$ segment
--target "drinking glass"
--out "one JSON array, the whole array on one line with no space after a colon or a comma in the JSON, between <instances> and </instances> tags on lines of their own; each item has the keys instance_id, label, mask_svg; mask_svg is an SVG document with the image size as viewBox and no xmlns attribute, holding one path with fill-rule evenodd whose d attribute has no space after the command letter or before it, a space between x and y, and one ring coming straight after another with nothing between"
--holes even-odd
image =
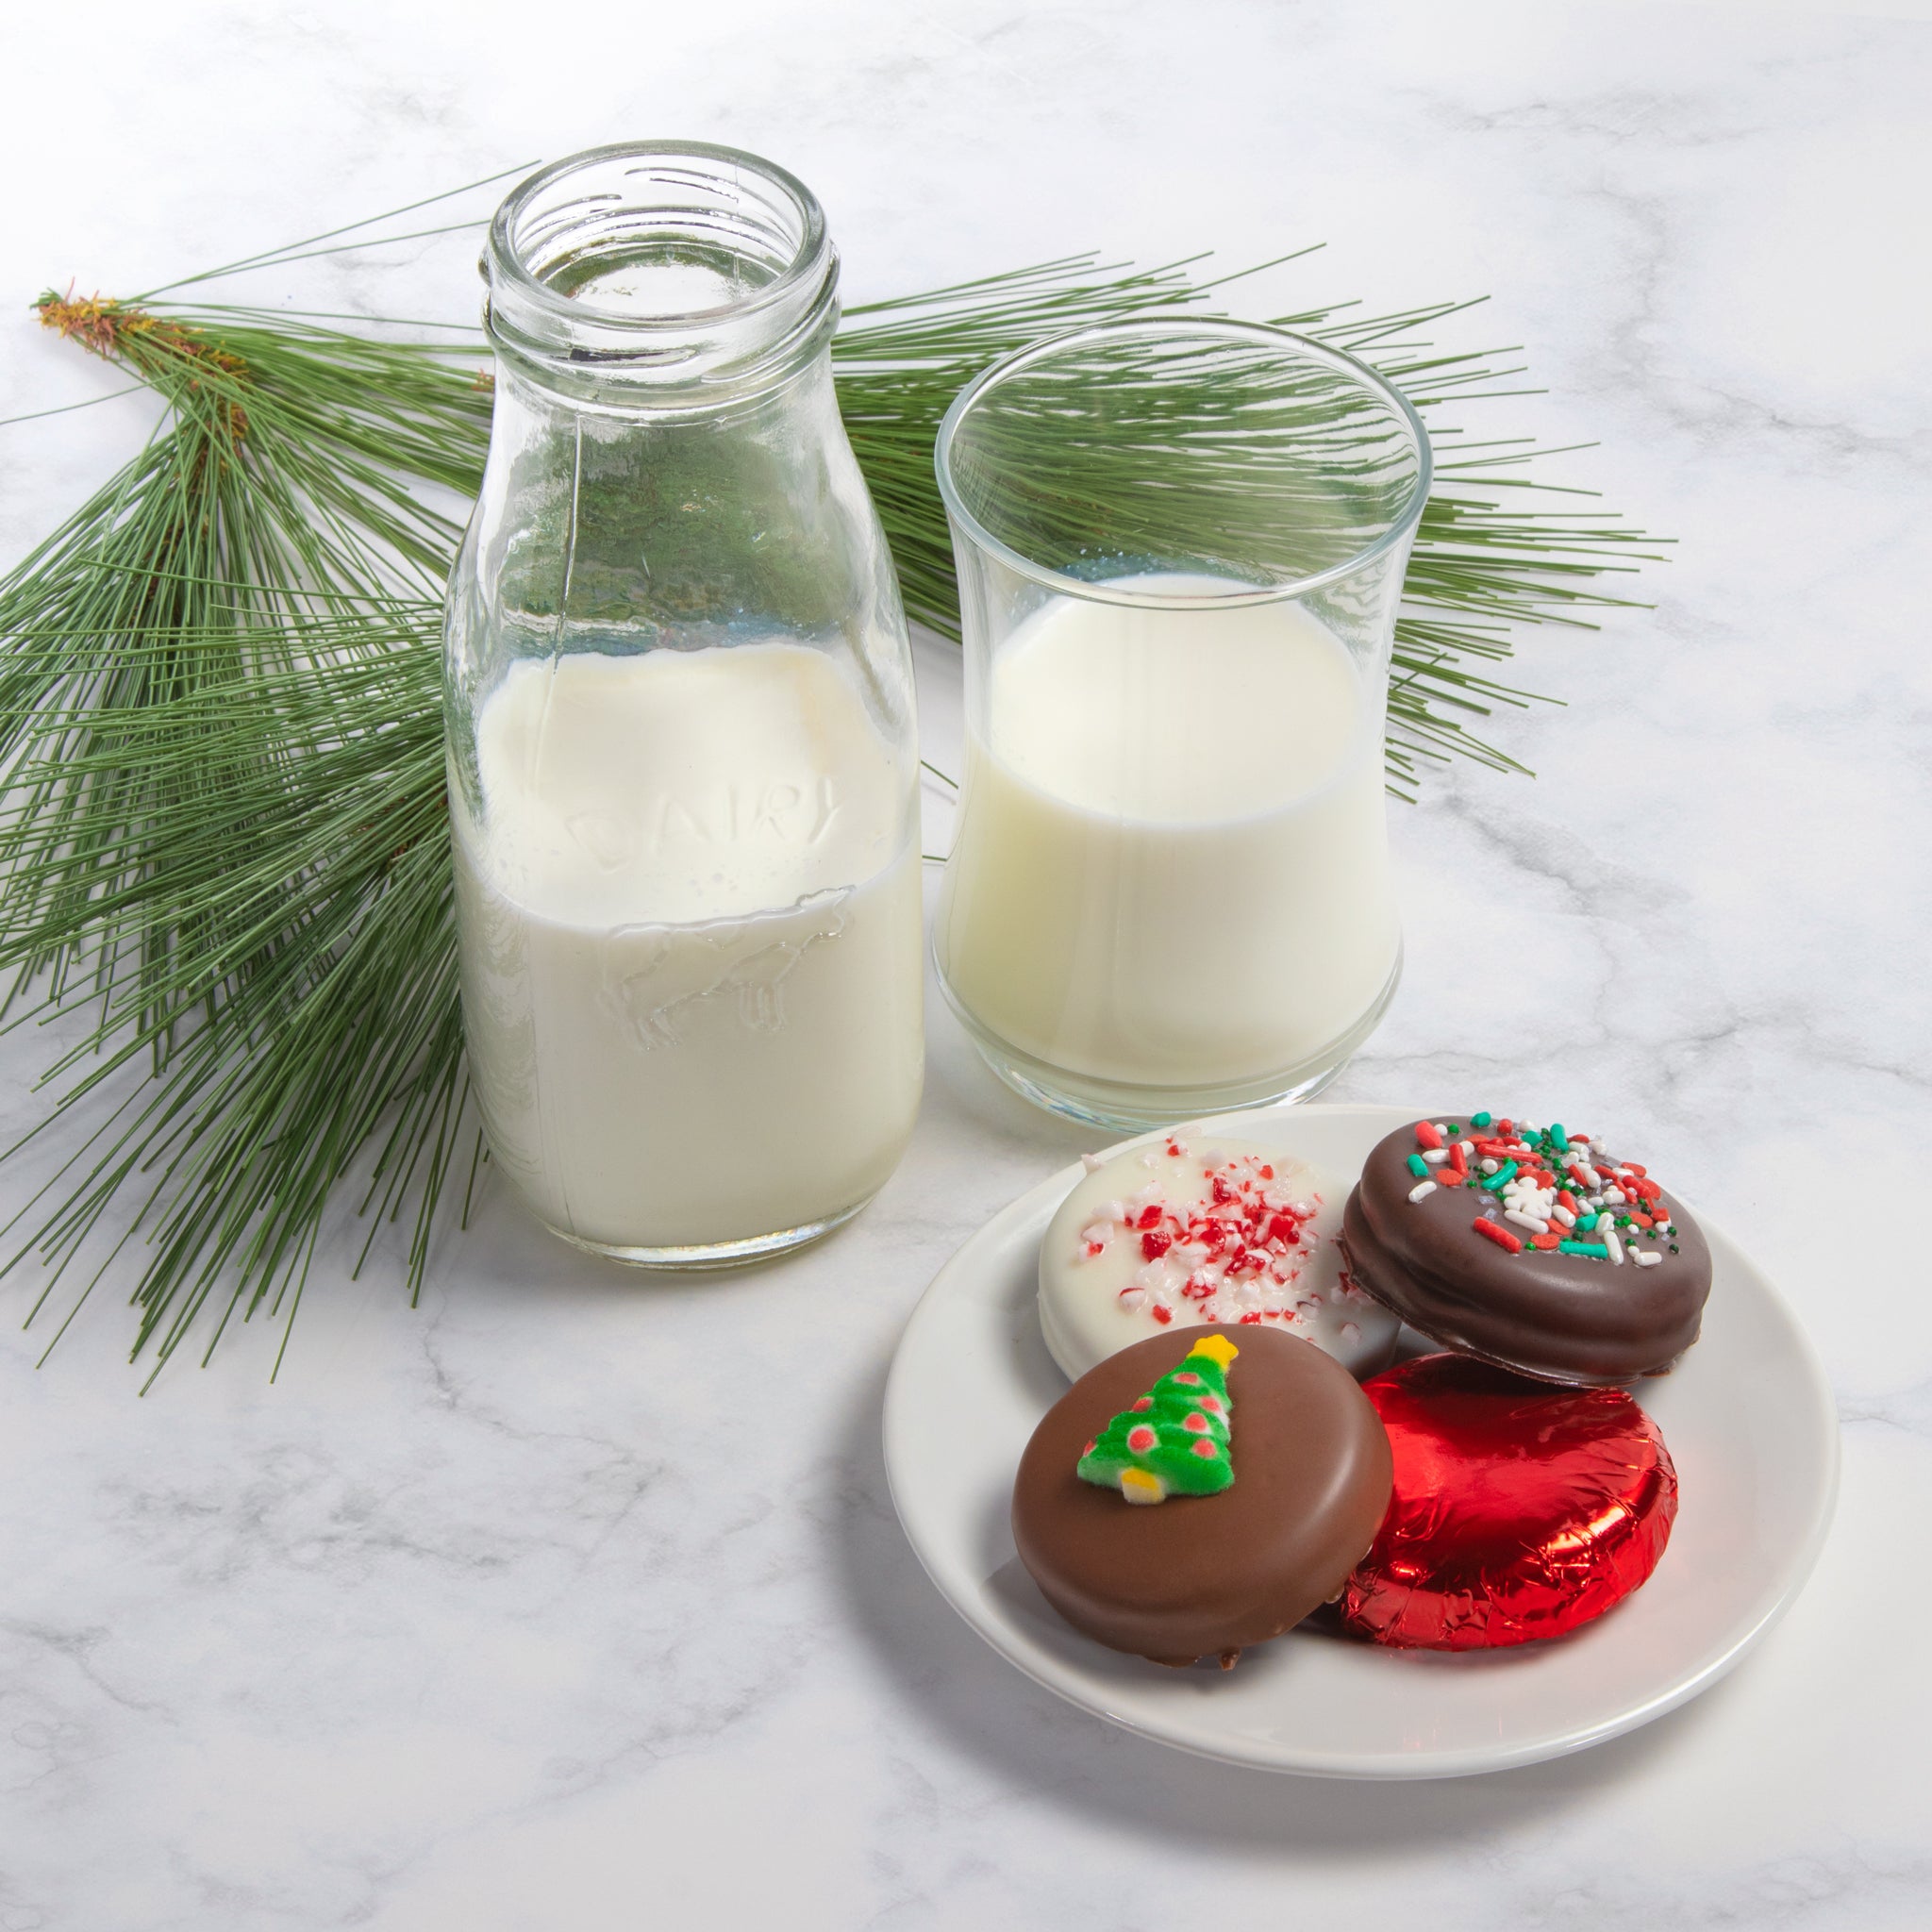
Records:
<instances>
[{"instance_id":1,"label":"drinking glass","mask_svg":"<svg viewBox=\"0 0 1932 1932\"><path fill-rule=\"evenodd\" d=\"M1131 1129L1319 1092L1371 1033L1398 984L1401 948L1386 834L1382 745L1392 635L1407 558L1431 478L1427 434L1407 399L1370 368L1335 348L1263 325L1158 315L1106 323L1033 346L990 370L958 396L942 425L935 458L958 564L965 658L966 749L958 824L942 883L933 947L944 993L993 1072L1032 1101L1085 1121Z\"/></svg>"}]
</instances>

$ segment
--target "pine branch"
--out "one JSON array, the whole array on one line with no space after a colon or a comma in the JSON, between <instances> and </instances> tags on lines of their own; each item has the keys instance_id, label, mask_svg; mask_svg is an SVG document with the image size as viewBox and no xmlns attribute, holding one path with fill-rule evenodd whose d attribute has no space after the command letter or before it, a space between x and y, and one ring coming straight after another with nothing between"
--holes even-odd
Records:
<instances>
[{"instance_id":1,"label":"pine branch","mask_svg":"<svg viewBox=\"0 0 1932 1932\"><path fill-rule=\"evenodd\" d=\"M87 1137L11 1225L9 1268L41 1262L47 1274L29 1322L81 1257L111 1245L54 1337L132 1239L144 1241L132 1355L158 1369L199 1328L204 1360L237 1314L293 1320L325 1213L349 1178L374 1166L365 1208L381 1221L412 1216L407 1274L413 1297L466 1139L441 741L439 598L460 530L432 499L475 494L488 441L490 384L480 338L428 339L244 308L74 299L46 294L40 320L133 375L169 406L148 445L0 584L0 971L15 974L12 1026L84 1013L80 1040L42 1078L51 1107L29 1141L75 1122ZM1522 623L1587 624L1589 611L1619 603L1605 581L1655 554L1611 515L1520 508L1536 448L1527 442L1457 453L1424 511L1399 625L1387 749L1391 788L1410 796L1420 762L1464 755L1497 769L1523 769L1471 728L1498 705L1528 701L1493 676ZM957 589L931 457L937 425L957 391L991 361L1044 335L1150 308L1203 308L1222 287L1183 261L1143 271L1075 258L849 311L832 351L841 410L890 538L910 614L957 638ZM1498 392L1520 373L1491 354L1435 352L1424 333L1456 311L1443 305L1373 320L1324 308L1281 320L1371 359L1430 414ZM280 266L338 239L325 236L235 266Z\"/></svg>"}]
</instances>

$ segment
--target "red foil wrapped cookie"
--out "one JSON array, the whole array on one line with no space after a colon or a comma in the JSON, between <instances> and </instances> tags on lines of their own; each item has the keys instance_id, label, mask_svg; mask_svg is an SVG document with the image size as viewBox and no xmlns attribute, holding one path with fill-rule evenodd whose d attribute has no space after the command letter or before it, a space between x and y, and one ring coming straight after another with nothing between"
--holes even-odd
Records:
<instances>
[{"instance_id":1,"label":"red foil wrapped cookie","mask_svg":"<svg viewBox=\"0 0 1932 1932\"><path fill-rule=\"evenodd\" d=\"M1657 1424L1621 1389L1558 1389L1467 1357L1441 1353L1407 1361L1362 1385L1387 1431L1393 1458L1393 1498L1372 1549L1350 1575L1337 1608L1341 1626L1352 1634L1390 1647L1463 1650L1503 1647L1564 1635L1607 1610L1649 1578L1668 1541L1677 1506L1676 1474Z\"/></svg>"}]
</instances>

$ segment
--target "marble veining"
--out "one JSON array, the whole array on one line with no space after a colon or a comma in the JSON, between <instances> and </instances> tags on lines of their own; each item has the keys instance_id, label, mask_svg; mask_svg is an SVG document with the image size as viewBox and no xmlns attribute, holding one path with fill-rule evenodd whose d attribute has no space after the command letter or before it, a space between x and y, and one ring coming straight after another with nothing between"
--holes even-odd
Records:
<instances>
[{"instance_id":1,"label":"marble veining","mask_svg":"<svg viewBox=\"0 0 1932 1932\"><path fill-rule=\"evenodd\" d=\"M1924 8L1316 0L1073 0L1066 7L752 0L675 14L589 0L560 23L519 8L266 9L192 0L133 17L45 8L9 27L0 415L82 402L117 380L32 327L25 307L48 282L125 291L511 165L631 133L691 134L771 153L823 194L856 300L1092 247L1152 260L1211 245L1232 265L1326 238L1255 292L1256 313L1357 293L1380 308L1489 291L1443 342L1522 342L1538 394L1460 410L1468 440L1522 429L1599 446L1549 464L1677 542L1600 629L1529 639L1520 677L1559 704L1489 725L1537 781L1457 768L1394 817L1409 964L1394 1008L1334 1095L1562 1109L1642 1148L1773 1271L1821 1346L1845 1424L1840 1515L1814 1582L1760 1652L1702 1701L1608 1746L1531 1771L1431 1786L1360 1788L1239 1774L1141 1744L1064 1707L993 1658L927 1586L893 1519L878 1447L879 1394L900 1324L937 1266L991 1212L1091 1141L999 1089L932 996L926 1101L907 1161L865 1217L815 1252L702 1285L641 1281L561 1248L492 1187L408 1309L389 1235L352 1282L358 1228L332 1227L278 1382L272 1334L245 1330L137 1399L115 1273L40 1371L46 1318L0 1349L0 1932L458 1928L1161 1926L1186 1913L1508 1932L1670 1927L1886 1932L1932 1923L1932 1843L1917 1766L1932 1713L1921 1610L1932 1589L1932 1297L1915 1216L1932 1117L1923 958L1932 931L1932 671L1922 642L1932 437L1922 196L1932 152L1932 29ZM0 558L19 557L135 445L153 411L135 397L0 431ZM474 315L471 235L330 258L234 292L359 314ZM927 755L958 767L957 660L930 641L919 657ZM32 1124L47 1040L0 1039L0 1134ZM35 1153L0 1173L8 1214L47 1171Z\"/></svg>"}]
</instances>

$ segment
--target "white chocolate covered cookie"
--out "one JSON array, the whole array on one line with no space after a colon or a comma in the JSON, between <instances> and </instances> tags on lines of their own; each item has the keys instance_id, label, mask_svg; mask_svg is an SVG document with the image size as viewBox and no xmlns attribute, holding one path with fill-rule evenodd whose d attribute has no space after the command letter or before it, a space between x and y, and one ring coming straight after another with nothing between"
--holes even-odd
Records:
<instances>
[{"instance_id":1,"label":"white chocolate covered cookie","mask_svg":"<svg viewBox=\"0 0 1932 1932\"><path fill-rule=\"evenodd\" d=\"M1204 1324L1261 1324L1313 1341L1358 1377L1380 1371L1393 1351L1397 1319L1346 1280L1336 1239L1348 1183L1257 1142L1179 1134L1094 1163L1061 1205L1043 1237L1040 1259L1040 1314L1047 1347L1061 1369L1075 1379L1118 1350L1167 1329Z\"/></svg>"}]
</instances>

